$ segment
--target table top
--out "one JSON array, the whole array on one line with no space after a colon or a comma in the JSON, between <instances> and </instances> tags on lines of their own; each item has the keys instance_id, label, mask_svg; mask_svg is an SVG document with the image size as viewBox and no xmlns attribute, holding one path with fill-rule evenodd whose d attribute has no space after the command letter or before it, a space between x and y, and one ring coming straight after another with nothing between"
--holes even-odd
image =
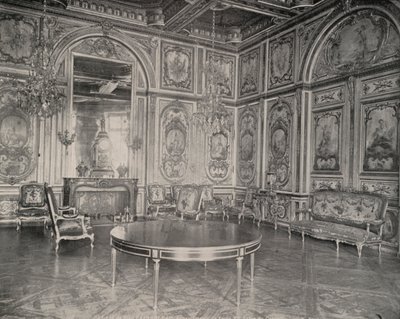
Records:
<instances>
[{"instance_id":1,"label":"table top","mask_svg":"<svg viewBox=\"0 0 400 319\"><path fill-rule=\"evenodd\" d=\"M259 248L262 236L258 229L252 225L239 225L227 222L207 221L171 220L156 220L152 221L137 222L130 224L118 226L111 230L111 245L115 248L121 251L141 256L165 259L184 260L213 260L232 257L242 256L253 252ZM186 255L171 253L181 251L191 251L190 255Z\"/></svg>"}]
</instances>

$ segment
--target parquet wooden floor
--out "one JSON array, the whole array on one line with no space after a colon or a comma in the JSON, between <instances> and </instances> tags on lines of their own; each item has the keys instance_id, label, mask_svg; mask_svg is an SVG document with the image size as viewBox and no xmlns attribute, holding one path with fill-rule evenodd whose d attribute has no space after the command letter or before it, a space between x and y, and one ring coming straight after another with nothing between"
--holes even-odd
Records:
<instances>
[{"instance_id":1,"label":"parquet wooden floor","mask_svg":"<svg viewBox=\"0 0 400 319\"><path fill-rule=\"evenodd\" d=\"M112 289L111 280L109 234L111 226L95 226L95 246L92 252L88 241L62 243L58 256L54 252L53 239L39 227L26 227L18 234L14 228L0 228L0 317L5 318L251 318L292 319L297 318L400 319L400 258L384 253L379 259L377 251L364 248L363 255L359 260L355 246L342 246L338 257L334 243L307 238L303 247L300 236L295 235L289 240L285 229L274 230L268 225L261 225L263 237L261 249L256 254L254 284L249 281L249 260L245 258L242 285L241 305L236 307L236 264L234 260L208 262L206 269L203 263L161 262L160 277L159 309L156 313L152 308L152 266L145 270L143 258L119 254L117 285Z\"/></svg>"}]
</instances>

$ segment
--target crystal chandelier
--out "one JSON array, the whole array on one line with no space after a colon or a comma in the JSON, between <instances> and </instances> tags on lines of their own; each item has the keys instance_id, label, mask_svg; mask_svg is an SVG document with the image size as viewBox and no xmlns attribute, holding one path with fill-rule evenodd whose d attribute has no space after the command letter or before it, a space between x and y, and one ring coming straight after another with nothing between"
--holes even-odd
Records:
<instances>
[{"instance_id":1,"label":"crystal chandelier","mask_svg":"<svg viewBox=\"0 0 400 319\"><path fill-rule=\"evenodd\" d=\"M17 90L18 105L22 110L31 115L36 115L43 118L50 117L61 110L64 106L64 101L65 95L61 92L57 86L57 78L54 66L51 61L51 53L53 44L49 37L45 37L44 32L45 29L44 24L48 22L46 14L47 6L47 0L43 0L43 13L40 19L39 37L37 45L33 54L32 67L24 85L18 85Z\"/></svg>"},{"instance_id":2,"label":"crystal chandelier","mask_svg":"<svg viewBox=\"0 0 400 319\"><path fill-rule=\"evenodd\" d=\"M215 38L216 13L217 7L211 8L213 12L212 17L212 31L211 35L212 39L212 50L208 60L206 63L205 70L206 87L202 99L198 102L197 112L193 113L193 119L195 123L203 128L207 132L211 134L223 131L230 131L233 125L232 117L226 108L222 100L221 87L217 84L222 75L216 64L217 60L214 54Z\"/></svg>"}]
</instances>

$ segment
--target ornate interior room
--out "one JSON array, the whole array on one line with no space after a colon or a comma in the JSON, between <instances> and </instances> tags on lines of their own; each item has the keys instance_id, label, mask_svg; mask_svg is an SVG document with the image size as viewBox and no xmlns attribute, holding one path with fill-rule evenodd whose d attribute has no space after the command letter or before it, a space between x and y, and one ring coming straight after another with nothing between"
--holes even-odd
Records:
<instances>
[{"instance_id":1,"label":"ornate interior room","mask_svg":"<svg viewBox=\"0 0 400 319\"><path fill-rule=\"evenodd\" d=\"M400 318L400 254L399 189L400 167L400 0L0 0L0 316L6 318L336 318Z\"/></svg>"}]
</instances>

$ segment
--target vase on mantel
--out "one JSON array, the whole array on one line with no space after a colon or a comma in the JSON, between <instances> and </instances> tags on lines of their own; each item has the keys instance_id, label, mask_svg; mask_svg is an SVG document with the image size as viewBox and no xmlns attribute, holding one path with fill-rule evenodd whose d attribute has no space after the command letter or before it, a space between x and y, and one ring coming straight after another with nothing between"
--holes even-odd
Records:
<instances>
[{"instance_id":1,"label":"vase on mantel","mask_svg":"<svg viewBox=\"0 0 400 319\"><path fill-rule=\"evenodd\" d=\"M125 164L121 163L116 169L118 173L120 179L121 178L125 178L125 177L128 172L128 168Z\"/></svg>"},{"instance_id":2,"label":"vase on mantel","mask_svg":"<svg viewBox=\"0 0 400 319\"><path fill-rule=\"evenodd\" d=\"M76 168L76 169L78 173L78 177L86 177L86 175L89 170L89 168L85 165L84 161L81 161L79 165Z\"/></svg>"}]
</instances>

